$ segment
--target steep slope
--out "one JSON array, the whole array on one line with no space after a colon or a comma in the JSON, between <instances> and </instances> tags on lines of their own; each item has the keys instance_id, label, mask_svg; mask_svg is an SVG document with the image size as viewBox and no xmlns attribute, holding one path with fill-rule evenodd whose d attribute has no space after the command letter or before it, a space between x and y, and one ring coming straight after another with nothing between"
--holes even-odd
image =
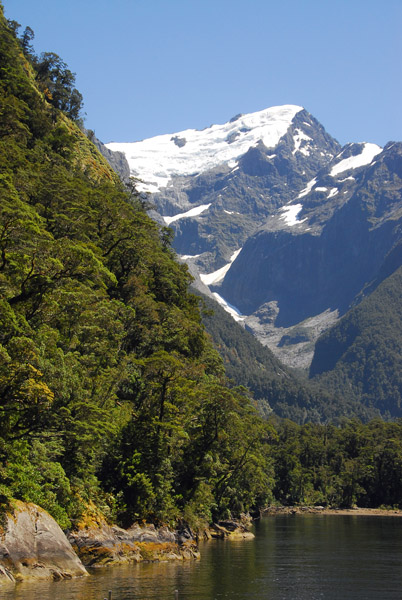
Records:
<instances>
[{"instance_id":1,"label":"steep slope","mask_svg":"<svg viewBox=\"0 0 402 600\"><path fill-rule=\"evenodd\" d=\"M249 148L254 146L260 141L268 148L276 146L281 138L285 135L293 119L302 107L289 105L281 107L276 107L249 115L238 115L223 125L213 125L201 131L189 129L172 135L168 134L137 142L125 144L115 143L107 144L111 150L123 152L128 157L128 161L134 175L142 177L144 190L155 192L172 185L175 178L197 175L223 165L234 168L239 157L245 154Z\"/></svg>"},{"instance_id":2,"label":"steep slope","mask_svg":"<svg viewBox=\"0 0 402 600\"><path fill-rule=\"evenodd\" d=\"M389 144L382 150L366 145L350 145L327 169L321 171L293 201L267 220L257 233L251 236L227 273L221 286L215 290L247 316L243 321L284 358L290 346L293 353L293 364L308 366L317 334L332 325L339 315L344 314L370 282L379 277L385 263L390 264L393 255L393 268L399 265L394 249L400 241L402 209L401 192L402 144ZM365 160L369 161L368 166L360 164Z\"/></svg>"},{"instance_id":3,"label":"steep slope","mask_svg":"<svg viewBox=\"0 0 402 600\"><path fill-rule=\"evenodd\" d=\"M281 383L284 388L287 382L292 381L297 388L296 380L283 365L278 361L270 350L262 345L256 338L233 320L230 315L211 298L207 296L201 296L207 310L204 312L203 321L207 331L210 335L216 348L223 358L226 374L236 385L244 385L250 389L262 412L267 416L273 410L278 399L276 389Z\"/></svg>"},{"instance_id":4,"label":"steep slope","mask_svg":"<svg viewBox=\"0 0 402 600\"><path fill-rule=\"evenodd\" d=\"M339 389L333 386L327 386L324 380L322 386L319 378L309 381L300 377L281 363L269 349L261 344L253 335L233 320L230 315L211 298L203 295L202 300L207 309L202 318L207 331L211 337L215 347L223 358L226 373L233 385L248 386L260 411L265 417L271 414L290 419L299 423L311 422L324 423L347 417L357 417L365 421L380 414L379 409L370 404L362 405L357 396L344 395Z\"/></svg>"},{"instance_id":5,"label":"steep slope","mask_svg":"<svg viewBox=\"0 0 402 600\"><path fill-rule=\"evenodd\" d=\"M136 519L174 524L181 516L196 526L261 504L269 491L266 427L244 393L227 387L221 362L202 327L197 298L189 292L190 275L186 266L178 263L169 243L169 235L147 216L135 191L128 192L85 134L57 105L47 88L38 87L38 57L25 53L16 31L8 26L0 10L0 509L14 498L38 504L50 512L65 529L77 523L97 522L106 515L109 520L130 524ZM59 91L68 93L59 72ZM61 62L51 54L56 70Z\"/></svg>"},{"instance_id":6,"label":"steep slope","mask_svg":"<svg viewBox=\"0 0 402 600\"><path fill-rule=\"evenodd\" d=\"M174 247L195 272L214 280L213 273L228 264L233 256L273 211L295 197L320 168L329 162L340 150L339 144L329 136L318 122L301 107L286 105L246 115L238 115L223 125L214 125L202 131L190 130L129 144L106 144L109 149L124 152L133 175L144 179L143 189L152 193L152 201L158 213L155 217L175 231Z\"/></svg>"},{"instance_id":7,"label":"steep slope","mask_svg":"<svg viewBox=\"0 0 402 600\"><path fill-rule=\"evenodd\" d=\"M310 371L310 376L328 389L335 391L345 397L362 402L365 406L377 409L385 416L402 418L402 267L399 267L395 272L378 285L376 289L356 307L350 310L337 324L318 339Z\"/></svg>"},{"instance_id":8,"label":"steep slope","mask_svg":"<svg viewBox=\"0 0 402 600\"><path fill-rule=\"evenodd\" d=\"M106 159L109 164L113 169L120 177L122 181L128 181L130 177L130 168L125 156L123 152L115 151L111 150L104 145L95 135L93 131L87 129L86 134L88 138L95 146L102 156Z\"/></svg>"}]
</instances>

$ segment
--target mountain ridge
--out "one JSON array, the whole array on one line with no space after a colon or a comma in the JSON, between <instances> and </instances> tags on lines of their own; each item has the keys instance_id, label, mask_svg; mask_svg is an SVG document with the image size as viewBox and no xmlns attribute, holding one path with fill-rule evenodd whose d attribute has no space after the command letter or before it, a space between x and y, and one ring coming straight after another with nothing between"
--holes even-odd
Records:
<instances>
[{"instance_id":1,"label":"mountain ridge","mask_svg":"<svg viewBox=\"0 0 402 600\"><path fill-rule=\"evenodd\" d=\"M261 139L267 148L276 146L281 138L287 131L292 120L303 108L295 105L285 105L280 107L274 107L246 115L240 114L221 125L212 125L201 130L189 129L174 133L157 136L137 142L127 143L119 143L113 142L106 145L109 150L124 152L134 176L139 176L143 181L139 190L154 192L171 184L173 178L198 174L222 165L235 166L234 162Z\"/></svg>"},{"instance_id":2,"label":"mountain ridge","mask_svg":"<svg viewBox=\"0 0 402 600\"><path fill-rule=\"evenodd\" d=\"M158 222L172 228L175 234L174 246L181 260L186 263L195 279L194 285L199 291L212 297L244 327L251 332L285 364L308 372L319 337L332 329L345 314L369 295L401 265L401 230L402 148L400 142L390 142L383 147L369 142L349 143L342 147L327 133L322 125L302 107L294 107L292 117L273 147L267 147L257 132L252 138L254 143L248 147L242 146L243 154L230 164L216 156L213 168L203 169L202 162L192 175L176 172L165 187L160 187L149 196L155 207L152 215ZM250 116L242 116L227 123L235 142L241 135L240 129ZM183 133L170 135L169 141L177 155L185 148ZM231 147L231 139L225 139L226 146Z\"/></svg>"}]
</instances>

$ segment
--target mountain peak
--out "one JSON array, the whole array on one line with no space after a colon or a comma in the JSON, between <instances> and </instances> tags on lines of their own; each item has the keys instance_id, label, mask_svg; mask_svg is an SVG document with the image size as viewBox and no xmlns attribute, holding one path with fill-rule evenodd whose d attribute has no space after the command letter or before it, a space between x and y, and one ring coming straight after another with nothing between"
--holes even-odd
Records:
<instances>
[{"instance_id":1,"label":"mountain peak","mask_svg":"<svg viewBox=\"0 0 402 600\"><path fill-rule=\"evenodd\" d=\"M141 178L143 182L142 190L155 192L170 185L173 177L183 177L192 175L224 165L235 168L237 159L251 147L261 142L268 148L275 147L288 130L294 118L304 108L294 105L282 105L243 115L240 114L221 125L212 125L202 130L188 129L177 133L160 135L137 142L127 143L111 143L106 145L110 150L123 152L126 156L132 174Z\"/></svg>"}]
</instances>

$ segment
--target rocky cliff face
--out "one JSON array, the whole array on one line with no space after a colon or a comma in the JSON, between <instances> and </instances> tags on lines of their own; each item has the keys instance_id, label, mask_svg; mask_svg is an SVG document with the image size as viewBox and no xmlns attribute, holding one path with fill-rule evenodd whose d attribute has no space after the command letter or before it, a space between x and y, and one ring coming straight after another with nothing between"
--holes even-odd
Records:
<instances>
[{"instance_id":1,"label":"rocky cliff face","mask_svg":"<svg viewBox=\"0 0 402 600\"><path fill-rule=\"evenodd\" d=\"M128 181L130 174L130 169L124 153L117 151L113 151L108 148L104 143L97 138L93 132L87 132L91 140L102 155L108 162L115 172L119 174L119 175L123 181Z\"/></svg>"},{"instance_id":2,"label":"rocky cliff face","mask_svg":"<svg viewBox=\"0 0 402 600\"><path fill-rule=\"evenodd\" d=\"M152 525L142 526L135 524L127 530L114 526L110 526L105 523L96 527L90 527L69 533L68 538L77 554L86 566L100 566L139 562L145 560L186 560L200 558L198 548L190 530L184 527L174 532L165 527L157 529Z\"/></svg>"},{"instance_id":3,"label":"rocky cliff face","mask_svg":"<svg viewBox=\"0 0 402 600\"><path fill-rule=\"evenodd\" d=\"M187 560L199 558L198 546L191 531L186 525L174 532L166 527L156 528L152 525L134 525L128 530L102 523L68 532L67 537L49 514L38 506L13 500L13 508L4 512L0 529L0 584L31 580L58 580L89 575L84 566L96 567L144 561L173 560Z\"/></svg>"},{"instance_id":4,"label":"rocky cliff face","mask_svg":"<svg viewBox=\"0 0 402 600\"><path fill-rule=\"evenodd\" d=\"M402 144L389 144L369 165L351 166L364 151L364 146L352 147L347 150L361 153L345 157L344 153L308 185L306 191L299 194L295 200L278 211L248 240L226 275L218 292L245 315L244 323L261 335L276 334L275 342L279 350L291 346L298 347L300 360L309 365L317 335L317 321L324 330L364 296L364 291L371 282L381 280L381 273L390 272L386 265L393 261L398 266L396 250L401 239L402 185L400 170L402 163Z\"/></svg>"}]
</instances>

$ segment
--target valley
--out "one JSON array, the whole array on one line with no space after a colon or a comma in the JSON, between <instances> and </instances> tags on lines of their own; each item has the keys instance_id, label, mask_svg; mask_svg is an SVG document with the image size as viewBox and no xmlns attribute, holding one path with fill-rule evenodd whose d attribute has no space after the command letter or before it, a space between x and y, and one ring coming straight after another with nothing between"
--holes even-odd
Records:
<instances>
[{"instance_id":1,"label":"valley","mask_svg":"<svg viewBox=\"0 0 402 600\"><path fill-rule=\"evenodd\" d=\"M317 363L321 346L316 343L382 282L400 266L402 202L402 144L391 142L382 148L372 143L349 143L342 147L327 133L322 125L302 107L285 105L246 115L238 115L223 125L214 125L201 131L192 130L151 138L142 142L108 144L107 148L124 154L132 176L142 178L139 188L152 206L149 212L157 222L172 229L174 233L173 245L181 261L185 262L194 278L193 287L216 301L245 329L249 331L284 364L313 378L316 372L309 365ZM400 387L391 414L399 414ZM369 394L365 405L376 407L376 398ZM334 388L326 377L331 391L339 391L338 383Z\"/></svg>"}]
</instances>

